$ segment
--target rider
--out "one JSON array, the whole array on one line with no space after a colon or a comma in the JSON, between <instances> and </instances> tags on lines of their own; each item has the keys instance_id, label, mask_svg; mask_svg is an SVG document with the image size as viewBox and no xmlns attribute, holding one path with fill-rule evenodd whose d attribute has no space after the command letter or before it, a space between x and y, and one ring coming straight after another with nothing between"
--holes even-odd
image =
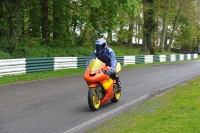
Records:
<instances>
[{"instance_id":1,"label":"rider","mask_svg":"<svg viewBox=\"0 0 200 133\"><path fill-rule=\"evenodd\" d=\"M87 60L86 69L87 67L93 58L94 59L96 57L103 62L108 66L110 67L110 70L106 71L102 71L110 77L116 80L117 87L117 91L121 92L121 87L122 87L121 83L119 79L119 75L116 73L115 69L117 64L117 60L116 60L114 51L109 47L108 48L107 43L105 39L104 38L100 38L96 40L95 43L96 50L92 53L92 55L88 61Z\"/></svg>"}]
</instances>

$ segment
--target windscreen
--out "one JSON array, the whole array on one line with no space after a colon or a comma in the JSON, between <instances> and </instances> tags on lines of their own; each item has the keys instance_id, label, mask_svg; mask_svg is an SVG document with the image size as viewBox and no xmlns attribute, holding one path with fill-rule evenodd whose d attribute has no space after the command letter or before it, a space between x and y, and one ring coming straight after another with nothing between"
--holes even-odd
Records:
<instances>
[{"instance_id":1,"label":"windscreen","mask_svg":"<svg viewBox=\"0 0 200 133\"><path fill-rule=\"evenodd\" d=\"M91 62L90 66L89 71L92 72L99 70L101 66L103 63L103 62L96 58L97 59L93 59Z\"/></svg>"}]
</instances>

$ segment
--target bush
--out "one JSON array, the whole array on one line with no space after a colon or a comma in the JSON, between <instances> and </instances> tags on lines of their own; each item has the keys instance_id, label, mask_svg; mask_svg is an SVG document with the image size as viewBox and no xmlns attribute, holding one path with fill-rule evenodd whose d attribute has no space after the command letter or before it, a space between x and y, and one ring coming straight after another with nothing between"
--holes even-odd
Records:
<instances>
[{"instance_id":1,"label":"bush","mask_svg":"<svg viewBox=\"0 0 200 133\"><path fill-rule=\"evenodd\" d=\"M94 50L94 47L84 46L78 46L71 48L75 51L76 51L77 54L74 56L90 56Z\"/></svg>"},{"instance_id":2,"label":"bush","mask_svg":"<svg viewBox=\"0 0 200 133\"><path fill-rule=\"evenodd\" d=\"M48 50L47 57L63 57L67 55L66 52L64 48L53 48L49 47L47 48Z\"/></svg>"},{"instance_id":3,"label":"bush","mask_svg":"<svg viewBox=\"0 0 200 133\"><path fill-rule=\"evenodd\" d=\"M9 53L4 52L0 50L0 59L10 59L11 57Z\"/></svg>"},{"instance_id":4,"label":"bush","mask_svg":"<svg viewBox=\"0 0 200 133\"><path fill-rule=\"evenodd\" d=\"M9 40L5 38L1 38L0 45L0 49L5 52L7 53L11 53L9 54L13 53L13 52L15 49L15 43L10 40Z\"/></svg>"},{"instance_id":5,"label":"bush","mask_svg":"<svg viewBox=\"0 0 200 133\"><path fill-rule=\"evenodd\" d=\"M4 59L9 58L14 58L12 59L21 58L36 58L55 57L74 57L87 56L91 56L92 53L95 49L93 44L92 43L89 45L82 45L62 46L58 45L54 46L48 45L42 45L42 40L34 39L27 39L21 38L19 43L15 43L15 44L9 40L5 39L2 39L0 43L0 47L1 51L0 54L0 58ZM123 45L122 46L116 45L111 45L110 47L115 51L115 55L117 56L132 55L137 55L141 54L140 51L140 49L136 48L132 48L130 47L128 48Z\"/></svg>"}]
</instances>

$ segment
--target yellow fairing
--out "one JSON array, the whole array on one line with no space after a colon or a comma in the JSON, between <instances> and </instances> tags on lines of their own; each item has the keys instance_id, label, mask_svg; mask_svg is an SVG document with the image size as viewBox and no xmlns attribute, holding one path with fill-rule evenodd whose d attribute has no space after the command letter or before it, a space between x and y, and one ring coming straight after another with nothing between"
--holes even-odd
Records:
<instances>
[{"instance_id":1,"label":"yellow fairing","mask_svg":"<svg viewBox=\"0 0 200 133\"><path fill-rule=\"evenodd\" d=\"M89 70L91 72L95 71L100 69L100 68L103 63L103 62L96 58L97 59L93 59L91 62Z\"/></svg>"},{"instance_id":2,"label":"yellow fairing","mask_svg":"<svg viewBox=\"0 0 200 133\"><path fill-rule=\"evenodd\" d=\"M107 81L102 84L103 88L106 90L113 84L113 80L111 78L107 80Z\"/></svg>"},{"instance_id":3,"label":"yellow fairing","mask_svg":"<svg viewBox=\"0 0 200 133\"><path fill-rule=\"evenodd\" d=\"M116 70L117 74L121 69L121 65L118 61L117 63Z\"/></svg>"}]
</instances>

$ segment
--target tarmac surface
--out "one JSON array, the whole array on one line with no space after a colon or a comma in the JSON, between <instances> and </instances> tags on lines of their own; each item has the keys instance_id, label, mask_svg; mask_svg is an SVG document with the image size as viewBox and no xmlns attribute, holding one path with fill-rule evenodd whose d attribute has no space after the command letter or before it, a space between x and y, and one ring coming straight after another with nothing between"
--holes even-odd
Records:
<instances>
[{"instance_id":1,"label":"tarmac surface","mask_svg":"<svg viewBox=\"0 0 200 133\"><path fill-rule=\"evenodd\" d=\"M200 60L193 60L195 61L181 62L169 64L149 66L137 68L122 69L122 70L119 74L123 86L122 91L122 95L120 99L117 103L109 103L102 105L98 111L90 111L87 101L87 97L88 89L82 75L78 75L55 78L33 81L0 86L0 133L71 133L73 132L82 133L93 127L102 123L109 119L118 115L144 101L149 99L154 93L166 90L174 86L182 83L192 78L200 76Z\"/></svg>"}]
</instances>

